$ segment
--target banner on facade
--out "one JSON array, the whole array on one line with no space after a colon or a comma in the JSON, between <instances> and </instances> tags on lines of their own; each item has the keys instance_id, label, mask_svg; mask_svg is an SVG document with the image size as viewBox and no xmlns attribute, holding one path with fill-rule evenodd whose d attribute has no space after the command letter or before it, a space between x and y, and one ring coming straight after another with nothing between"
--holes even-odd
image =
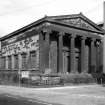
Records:
<instances>
[{"instance_id":1,"label":"banner on facade","mask_svg":"<svg viewBox=\"0 0 105 105\"><path fill-rule=\"evenodd\" d=\"M21 77L24 78L29 78L29 71L22 71L21 73Z\"/></svg>"}]
</instances>

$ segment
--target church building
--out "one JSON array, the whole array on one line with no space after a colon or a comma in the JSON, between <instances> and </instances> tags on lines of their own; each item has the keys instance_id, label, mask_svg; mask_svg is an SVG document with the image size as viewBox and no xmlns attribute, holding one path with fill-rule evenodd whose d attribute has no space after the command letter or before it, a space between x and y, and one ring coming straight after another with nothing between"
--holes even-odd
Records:
<instances>
[{"instance_id":1,"label":"church building","mask_svg":"<svg viewBox=\"0 0 105 105\"><path fill-rule=\"evenodd\" d=\"M104 30L97 25L81 13L79 14L70 15L52 16L46 16L43 18L14 32L10 34L0 38L0 70L1 74L5 75L5 78L11 79L12 75L17 75L22 72L30 75L35 74L43 74L48 70L50 70L50 74L56 74L61 73L63 74L68 73L66 74L73 73L99 73L103 72L103 43L102 38L105 33Z\"/></svg>"}]
</instances>

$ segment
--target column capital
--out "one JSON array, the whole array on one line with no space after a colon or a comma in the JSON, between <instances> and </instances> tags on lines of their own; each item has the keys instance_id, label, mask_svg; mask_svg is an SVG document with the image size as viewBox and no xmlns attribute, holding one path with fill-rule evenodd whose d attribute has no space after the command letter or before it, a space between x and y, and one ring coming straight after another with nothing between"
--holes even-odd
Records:
<instances>
[{"instance_id":1,"label":"column capital","mask_svg":"<svg viewBox=\"0 0 105 105\"><path fill-rule=\"evenodd\" d=\"M57 34L59 34L59 36L64 36L65 34L65 32L61 31Z\"/></svg>"},{"instance_id":2,"label":"column capital","mask_svg":"<svg viewBox=\"0 0 105 105\"><path fill-rule=\"evenodd\" d=\"M86 40L87 37L85 36L81 36L81 40Z\"/></svg>"},{"instance_id":3,"label":"column capital","mask_svg":"<svg viewBox=\"0 0 105 105\"><path fill-rule=\"evenodd\" d=\"M8 56L6 56L6 59L8 59Z\"/></svg>"},{"instance_id":4,"label":"column capital","mask_svg":"<svg viewBox=\"0 0 105 105\"><path fill-rule=\"evenodd\" d=\"M90 38L90 41L96 41L96 38Z\"/></svg>"},{"instance_id":5,"label":"column capital","mask_svg":"<svg viewBox=\"0 0 105 105\"><path fill-rule=\"evenodd\" d=\"M72 34L71 33L70 38L75 38L76 36L76 34Z\"/></svg>"},{"instance_id":6,"label":"column capital","mask_svg":"<svg viewBox=\"0 0 105 105\"><path fill-rule=\"evenodd\" d=\"M43 28L41 31L41 32L46 34L47 33L49 34L53 31L51 29Z\"/></svg>"}]
</instances>

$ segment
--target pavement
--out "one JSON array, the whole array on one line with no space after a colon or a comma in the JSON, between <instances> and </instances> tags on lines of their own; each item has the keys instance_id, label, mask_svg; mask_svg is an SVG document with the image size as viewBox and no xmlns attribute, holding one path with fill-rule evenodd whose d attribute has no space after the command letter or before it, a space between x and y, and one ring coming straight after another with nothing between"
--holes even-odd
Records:
<instances>
[{"instance_id":1,"label":"pavement","mask_svg":"<svg viewBox=\"0 0 105 105\"><path fill-rule=\"evenodd\" d=\"M43 102L46 105L53 105L57 104L62 105L105 105L105 87L104 87L100 85L85 85L79 86L81 85L77 86L69 86L46 88L27 88L23 87L11 86L0 85L0 95L5 95L9 97L20 98L24 98L28 99L28 100L33 102L37 102L41 105Z\"/></svg>"}]
</instances>

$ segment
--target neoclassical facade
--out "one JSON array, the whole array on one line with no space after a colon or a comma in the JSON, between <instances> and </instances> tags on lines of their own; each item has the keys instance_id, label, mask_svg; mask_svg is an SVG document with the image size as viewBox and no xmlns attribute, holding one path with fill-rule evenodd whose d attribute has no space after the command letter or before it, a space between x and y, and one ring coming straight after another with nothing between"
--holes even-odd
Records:
<instances>
[{"instance_id":1,"label":"neoclassical facade","mask_svg":"<svg viewBox=\"0 0 105 105\"><path fill-rule=\"evenodd\" d=\"M30 75L40 73L46 73L49 69L51 74L66 73L99 73L103 72L103 44L102 37L104 34L104 30L99 27L94 23L82 14L78 14L72 15L52 16L47 16L31 24L8 35L1 38L0 37L1 45L0 68L0 71L6 73L6 74L11 73L18 74L22 72L23 72L23 76L27 74L27 70L28 71Z\"/></svg>"}]
</instances>

